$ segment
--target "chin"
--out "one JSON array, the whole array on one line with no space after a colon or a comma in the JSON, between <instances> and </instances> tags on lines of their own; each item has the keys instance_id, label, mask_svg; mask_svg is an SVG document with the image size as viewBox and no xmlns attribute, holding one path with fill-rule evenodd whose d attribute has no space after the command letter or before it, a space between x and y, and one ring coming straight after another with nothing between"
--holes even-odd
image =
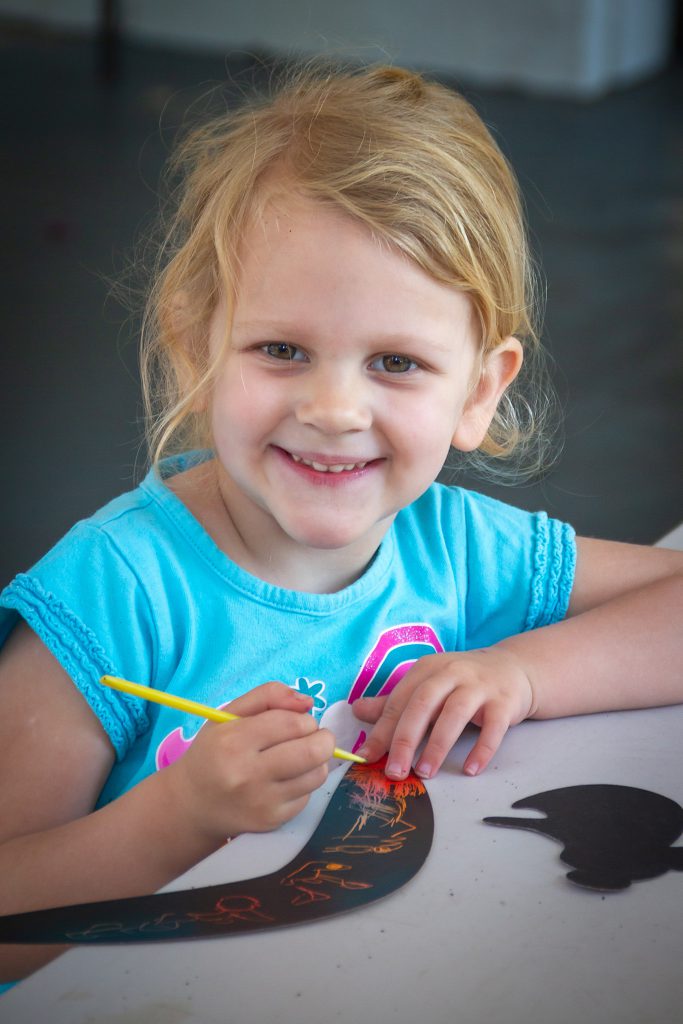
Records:
<instances>
[{"instance_id":1,"label":"chin","mask_svg":"<svg viewBox=\"0 0 683 1024\"><path fill-rule=\"evenodd\" d=\"M307 532L298 537L293 538L302 546L314 550L335 552L354 547L358 539L356 536L341 535L337 533L333 534L325 532Z\"/></svg>"},{"instance_id":2,"label":"chin","mask_svg":"<svg viewBox=\"0 0 683 1024\"><path fill-rule=\"evenodd\" d=\"M324 523L316 523L303 525L285 530L292 539L303 547L324 551L338 551L367 543L365 539L366 534L359 535L357 528L345 529L339 526L333 527Z\"/></svg>"}]
</instances>

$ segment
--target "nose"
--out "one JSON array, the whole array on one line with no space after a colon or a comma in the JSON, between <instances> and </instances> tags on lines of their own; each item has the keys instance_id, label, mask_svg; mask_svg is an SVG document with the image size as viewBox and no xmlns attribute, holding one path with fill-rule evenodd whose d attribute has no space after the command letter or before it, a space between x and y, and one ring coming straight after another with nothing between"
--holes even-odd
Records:
<instances>
[{"instance_id":1,"label":"nose","mask_svg":"<svg viewBox=\"0 0 683 1024\"><path fill-rule=\"evenodd\" d=\"M341 372L339 369L333 367L323 371L313 372L307 375L296 405L296 414L298 422L314 427L324 434L332 435L368 430L372 422L372 416L366 384L356 375Z\"/></svg>"}]
</instances>

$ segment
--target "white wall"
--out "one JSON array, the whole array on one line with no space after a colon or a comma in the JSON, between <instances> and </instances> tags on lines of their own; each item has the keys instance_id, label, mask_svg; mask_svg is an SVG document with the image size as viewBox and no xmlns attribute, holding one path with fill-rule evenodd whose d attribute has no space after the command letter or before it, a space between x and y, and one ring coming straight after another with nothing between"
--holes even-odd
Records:
<instances>
[{"instance_id":1,"label":"white wall","mask_svg":"<svg viewBox=\"0 0 683 1024\"><path fill-rule=\"evenodd\" d=\"M452 75L483 84L508 85L544 92L590 97L648 75L666 62L673 20L674 0L336 0L153 0L120 0L121 24L129 38L170 46L225 52L229 50L266 50L295 56L331 52L348 58L382 59ZM90 30L97 24L98 0L0 0L0 13L35 19L45 24Z\"/></svg>"}]
</instances>

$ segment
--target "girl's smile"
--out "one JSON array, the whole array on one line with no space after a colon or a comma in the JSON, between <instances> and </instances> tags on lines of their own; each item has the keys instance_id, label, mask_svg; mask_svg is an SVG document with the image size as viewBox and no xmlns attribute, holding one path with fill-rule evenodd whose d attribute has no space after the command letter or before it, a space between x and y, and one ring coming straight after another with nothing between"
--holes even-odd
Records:
<instances>
[{"instance_id":1,"label":"girl's smile","mask_svg":"<svg viewBox=\"0 0 683 1024\"><path fill-rule=\"evenodd\" d=\"M464 449L476 445L487 426L474 376L477 351L475 321L469 299L461 292L438 282L396 249L375 239L365 226L332 207L292 194L269 198L260 217L251 220L240 250L240 272L231 323L225 298L220 301L212 319L210 345L221 364L211 399L211 418L222 514L230 519L216 539L234 560L263 578L296 589L335 590L363 572L398 511L418 497L435 479L453 442Z\"/></svg>"},{"instance_id":2,"label":"girl's smile","mask_svg":"<svg viewBox=\"0 0 683 1024\"><path fill-rule=\"evenodd\" d=\"M351 459L349 455L341 456L322 455L318 453L297 453L276 447L276 452L280 452L285 459L289 462L294 470L304 474L304 478L312 483L324 486L335 486L346 484L351 477L356 478L368 468L372 469L379 460L373 459Z\"/></svg>"}]
</instances>

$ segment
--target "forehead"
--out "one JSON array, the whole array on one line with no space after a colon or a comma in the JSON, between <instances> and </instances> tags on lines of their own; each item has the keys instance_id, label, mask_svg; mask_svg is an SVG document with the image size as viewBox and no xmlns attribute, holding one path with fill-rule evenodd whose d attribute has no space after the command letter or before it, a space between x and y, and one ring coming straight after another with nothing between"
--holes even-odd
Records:
<instances>
[{"instance_id":1,"label":"forehead","mask_svg":"<svg viewBox=\"0 0 683 1024\"><path fill-rule=\"evenodd\" d=\"M374 234L368 226L330 202L323 202L292 191L273 191L254 208L241 238L235 300L235 320L258 315L290 315L298 319L326 312L332 317L339 314L349 327L358 317L379 320L389 329L420 330L446 326L470 330L474 320L471 300L461 291L436 280L396 246Z\"/></svg>"}]
</instances>

